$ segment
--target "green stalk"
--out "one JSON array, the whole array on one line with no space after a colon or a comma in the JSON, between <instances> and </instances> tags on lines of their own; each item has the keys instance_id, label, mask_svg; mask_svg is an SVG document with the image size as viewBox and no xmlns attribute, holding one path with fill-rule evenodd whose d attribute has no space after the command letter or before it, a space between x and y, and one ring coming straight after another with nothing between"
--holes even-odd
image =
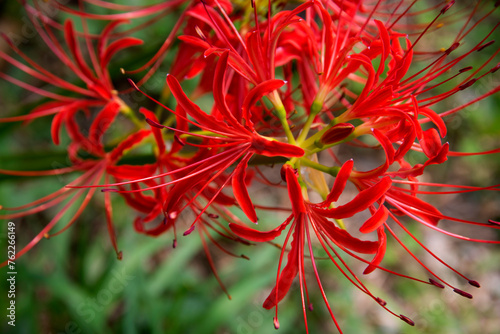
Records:
<instances>
[{"instance_id":1,"label":"green stalk","mask_svg":"<svg viewBox=\"0 0 500 334\"><path fill-rule=\"evenodd\" d=\"M311 126L316 116L318 115L322 108L322 104L317 101L314 101L311 107L311 111L307 119L299 136L296 142L300 145L304 142L309 132Z\"/></svg>"},{"instance_id":2,"label":"green stalk","mask_svg":"<svg viewBox=\"0 0 500 334\"><path fill-rule=\"evenodd\" d=\"M288 142L289 143L293 145L297 144L296 143L295 139L288 124L288 122L285 108L277 92L278 91L274 91L271 97L269 98L271 102L275 108L275 114L278 118L280 121L287 138Z\"/></svg>"},{"instance_id":3,"label":"green stalk","mask_svg":"<svg viewBox=\"0 0 500 334\"><path fill-rule=\"evenodd\" d=\"M139 120L132 109L122 100L117 97L116 99L117 101L120 105L120 112L128 118L140 129L144 128L146 126L145 121L143 121Z\"/></svg>"},{"instance_id":4,"label":"green stalk","mask_svg":"<svg viewBox=\"0 0 500 334\"><path fill-rule=\"evenodd\" d=\"M309 167L320 171L331 175L335 177L338 173L340 169L340 167L334 166L335 167L330 167L320 164L309 159L304 157L303 157L299 159L301 160L300 161L303 166Z\"/></svg>"}]
</instances>

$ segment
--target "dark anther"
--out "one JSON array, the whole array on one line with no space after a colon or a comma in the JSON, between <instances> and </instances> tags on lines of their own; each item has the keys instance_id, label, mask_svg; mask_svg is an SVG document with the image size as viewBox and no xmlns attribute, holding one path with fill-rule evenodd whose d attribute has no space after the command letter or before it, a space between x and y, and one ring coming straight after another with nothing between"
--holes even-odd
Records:
<instances>
[{"instance_id":1,"label":"dark anther","mask_svg":"<svg viewBox=\"0 0 500 334\"><path fill-rule=\"evenodd\" d=\"M429 282L435 286L439 288L444 289L445 287L444 285L431 278L429 278Z\"/></svg>"},{"instance_id":2,"label":"dark anther","mask_svg":"<svg viewBox=\"0 0 500 334\"><path fill-rule=\"evenodd\" d=\"M150 126L162 129L163 127L164 129L164 126L148 118L146 118L146 121Z\"/></svg>"},{"instance_id":3,"label":"dark anther","mask_svg":"<svg viewBox=\"0 0 500 334\"><path fill-rule=\"evenodd\" d=\"M470 80L463 84L458 87L459 90L463 90L473 85L473 84L478 80L474 78Z\"/></svg>"},{"instance_id":4,"label":"dark anther","mask_svg":"<svg viewBox=\"0 0 500 334\"><path fill-rule=\"evenodd\" d=\"M179 137L176 133L174 136L174 140L182 146L186 145L185 144Z\"/></svg>"},{"instance_id":5,"label":"dark anther","mask_svg":"<svg viewBox=\"0 0 500 334\"><path fill-rule=\"evenodd\" d=\"M441 14L443 14L451 8L451 7L455 2L456 1L452 1L446 5L441 11Z\"/></svg>"},{"instance_id":6,"label":"dark anther","mask_svg":"<svg viewBox=\"0 0 500 334\"><path fill-rule=\"evenodd\" d=\"M459 289L455 289L457 288L453 289L454 292L462 296L467 298L471 299L474 297L471 294Z\"/></svg>"},{"instance_id":7,"label":"dark anther","mask_svg":"<svg viewBox=\"0 0 500 334\"><path fill-rule=\"evenodd\" d=\"M401 320L402 320L408 324L412 326L415 326L415 324L413 320L412 320L408 317L404 315L400 314L400 316L399 316Z\"/></svg>"},{"instance_id":8,"label":"dark anther","mask_svg":"<svg viewBox=\"0 0 500 334\"><path fill-rule=\"evenodd\" d=\"M487 47L491 45L496 41L492 40L478 48L477 50L478 52L481 51Z\"/></svg>"},{"instance_id":9,"label":"dark anther","mask_svg":"<svg viewBox=\"0 0 500 334\"><path fill-rule=\"evenodd\" d=\"M183 236L187 236L188 235L194 230L195 226L194 224L193 226L192 226L187 230L183 233Z\"/></svg>"},{"instance_id":10,"label":"dark anther","mask_svg":"<svg viewBox=\"0 0 500 334\"><path fill-rule=\"evenodd\" d=\"M471 66L467 66L469 67L465 67L459 70L459 74L460 73L466 72L473 69L473 67Z\"/></svg>"},{"instance_id":11,"label":"dark anther","mask_svg":"<svg viewBox=\"0 0 500 334\"><path fill-rule=\"evenodd\" d=\"M474 280L469 280L468 283L473 286L477 288L480 288L480 286L479 282L478 282Z\"/></svg>"},{"instance_id":12,"label":"dark anther","mask_svg":"<svg viewBox=\"0 0 500 334\"><path fill-rule=\"evenodd\" d=\"M453 51L459 47L460 45L459 41L454 43L444 52L448 55Z\"/></svg>"}]
</instances>

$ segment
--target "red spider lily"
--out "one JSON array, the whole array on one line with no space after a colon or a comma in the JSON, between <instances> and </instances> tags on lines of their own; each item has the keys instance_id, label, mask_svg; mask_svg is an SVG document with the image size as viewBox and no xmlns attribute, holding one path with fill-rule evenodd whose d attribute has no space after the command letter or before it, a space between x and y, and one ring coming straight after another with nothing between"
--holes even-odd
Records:
<instances>
[{"instance_id":1,"label":"red spider lily","mask_svg":"<svg viewBox=\"0 0 500 334\"><path fill-rule=\"evenodd\" d=\"M281 35L287 27L301 21L297 14L312 6L313 2L307 2L290 11L283 11L268 17L268 22L263 25L256 21L256 27L243 36L238 31L227 15L226 11L222 6L218 5L224 19L220 17L214 9L204 6L205 14L200 7L195 7L188 13L213 29L216 39L216 44L207 38L200 28L196 29L197 36L180 36L185 43L191 44L191 47L204 50L203 56L208 57L215 54L220 56L224 53L228 53L228 65L245 80L257 87L265 88L272 80L276 80L275 70L277 66L276 59L276 52L277 44ZM273 115L281 121L285 133L290 142L293 142L289 127L286 118L292 110L285 108L284 103L288 98L276 90L272 94L268 94L268 98L275 108ZM235 95L240 99L240 107L243 102L241 97L246 95L246 90ZM240 83L237 87L246 86Z\"/></svg>"},{"instance_id":2,"label":"red spider lily","mask_svg":"<svg viewBox=\"0 0 500 334\"><path fill-rule=\"evenodd\" d=\"M143 29L159 21L166 16L171 13L181 9L182 5L187 4L179 16L176 24L157 52L145 64L134 70L128 70L127 73L137 73L147 69L148 71L138 83L139 86L146 82L158 69L164 60L167 53L172 46L178 31L184 22L185 17L197 9L209 6L222 8L226 11L230 12L233 8L231 2L225 0L215 1L176 0L164 1L157 4L141 6L131 6L108 3L100 0L85 0L85 2L98 7L119 11L119 13L107 14L97 14L84 9L82 4L79 10L57 3L58 8L63 11L82 18L96 20L113 20L111 21L140 19L148 16L148 20L133 28L129 32ZM172 75L177 68L181 71L187 67L173 64L172 69ZM186 47L182 47L178 52L178 56L185 55ZM186 30L197 27L197 24L187 24ZM182 62L188 61L188 57L177 57ZM52 25L57 26L57 22ZM191 63L189 67L193 67Z\"/></svg>"},{"instance_id":3,"label":"red spider lily","mask_svg":"<svg viewBox=\"0 0 500 334\"><path fill-rule=\"evenodd\" d=\"M25 176L55 175L80 170L84 171L83 174L67 185L55 192L31 203L17 207L1 209L18 212L0 215L0 219L11 219L25 216L57 206L67 200L67 202L47 225L20 251L16 253L16 258L21 256L33 247L44 237L48 238L62 233L75 223L89 203L91 199L95 194L96 188L82 189L83 185L108 184L110 176L120 179L135 179L150 176L156 169L155 165L144 165L140 166L126 165L117 165L117 163L127 150L138 144L152 133L147 130L141 130L125 138L118 146L109 152L104 154L97 160L88 159L84 161L76 155L77 147L70 148L70 158L76 163L74 167L51 171L12 171L0 170L2 174ZM112 208L109 194L104 194L107 225L112 245L120 259L122 255L118 250L112 218ZM78 209L69 222L57 232L49 234L67 211L74 206L78 199L84 197ZM2 266L8 263L4 262Z\"/></svg>"},{"instance_id":4,"label":"red spider lily","mask_svg":"<svg viewBox=\"0 0 500 334\"><path fill-rule=\"evenodd\" d=\"M135 174L133 178L122 173L136 166L116 166L117 171L122 170L121 179L133 179L144 178L143 184L153 190L153 196L144 195L139 182L125 182L117 188L129 206L145 216L137 216L134 221L134 227L137 232L152 236L158 236L173 228L174 234L173 248L177 246L176 225L181 209L180 207L165 214L164 207L165 199L169 197L166 189L160 182L165 182L163 175L158 182L151 175L156 168L159 172L175 171L178 178L182 177L178 170L190 159L183 158L177 154L179 150L179 142L167 152L159 126L153 126L152 130L158 150L157 155L157 163L148 170L144 170L144 175ZM200 216L198 222L198 229L204 250L211 269L224 292L231 298L225 286L219 277L206 240L207 239L225 254L240 258L248 258L244 255L237 255L228 250L215 239L210 231L231 241L248 244L248 242L236 236L219 222L216 214L209 213L204 216ZM211 208L217 210L217 206L229 206L235 204L235 200L221 193L213 197L217 190L209 184L200 194L206 202L214 197ZM202 210L203 206L197 198L185 206L197 214ZM154 113L144 108L140 110L152 123L156 125L158 121ZM194 189L179 196L189 199L191 194L198 191L200 187ZM82 186L71 184L70 188L88 188L88 185ZM213 181L218 184L223 185L225 181L220 178ZM131 190L125 189L125 184L130 184ZM154 221L162 218L160 223L154 225ZM105 191L106 196L110 195L109 191ZM116 174L113 175L118 178Z\"/></svg>"},{"instance_id":5,"label":"red spider lily","mask_svg":"<svg viewBox=\"0 0 500 334\"><path fill-rule=\"evenodd\" d=\"M364 210L380 199L390 187L391 182L388 177L383 179L372 187L361 192L352 200L346 204L334 208L330 208L331 203L337 201L344 188L352 166L352 161L348 161L343 167L327 199L323 203L313 204L304 200L303 189L300 184L297 174L291 166L284 164L288 192L292 206L293 212L283 224L270 231L263 232L230 222L229 226L233 232L241 237L252 241L261 242L274 240L291 222L291 226L284 242L278 266L278 275L276 285L264 303L264 307L268 309L276 307L275 327L279 327L277 315L279 303L289 291L293 280L298 273L299 277L302 299L302 306L307 329L306 307L304 293L309 304L308 290L305 279L304 250L307 241L312 266L324 300L333 320L340 332L340 328L334 316L322 287L316 267L313 251L310 230L311 226L322 246L330 258L344 275L361 290L377 300L359 280L342 259L335 247L360 253L377 255L366 271L372 271L380 262L385 251L385 241L380 234L378 242L360 240L350 235L347 231L336 226L334 222L326 218L339 219L350 217ZM286 246L292 235L291 249L288 253L287 263L282 271L281 268ZM332 252L337 258L333 257Z\"/></svg>"},{"instance_id":6,"label":"red spider lily","mask_svg":"<svg viewBox=\"0 0 500 334\"><path fill-rule=\"evenodd\" d=\"M224 43L223 48L216 45L211 45L204 35L195 38L186 36L182 39L204 49L205 56L215 53L219 55L229 49L229 65L243 77L255 85L275 78L275 55L274 50L281 34L285 28L294 23L300 21L296 15L312 5L311 1L306 3L291 11L283 11L278 13L272 17L273 22L267 22L262 29L257 22L255 29L251 31L246 35L242 37L228 17L224 8L219 6L224 18L223 20L214 9L205 7L205 14L200 7L194 7L189 13L198 18L211 27L218 38L220 43ZM242 48L242 52L238 52L233 43L239 42L238 49Z\"/></svg>"},{"instance_id":7,"label":"red spider lily","mask_svg":"<svg viewBox=\"0 0 500 334\"><path fill-rule=\"evenodd\" d=\"M0 170L4 174L38 176L77 171L83 173L64 188L37 201L19 207L0 218L15 218L62 205L55 217L18 255L24 254L44 236L58 235L74 223L99 188L103 188L108 230L114 250L119 254L111 216L111 192L120 193L129 209L135 210L134 230L153 237L172 231L175 248L180 225L185 236L197 230L210 267L224 292L230 296L217 272L208 242L229 256L247 258L234 253L224 242L251 243L272 242L285 233L280 254L275 285L262 306L267 309L275 308L275 327L279 327L278 308L298 275L306 331L309 331L306 307L312 308L306 278L309 260L323 300L335 325L340 329L324 290L316 264L319 248L349 281L392 314L413 326L413 320L388 309L384 300L374 295L347 261L349 257L367 264L362 274L380 270L440 288L449 287L467 299L473 296L447 281L413 253L393 227L397 226L429 255L476 287L480 284L449 265L409 231L410 221L458 239L487 243L500 242L469 237L444 229L440 221L499 229L499 223L490 219L488 224L446 216L432 203L420 198L420 194L455 194L483 190L498 192L500 185L481 187L452 185L451 191L423 191L423 187L446 187L442 184L421 182L418 177L453 156L475 155L451 151L445 118L499 91L498 82L471 98L473 87L486 83L500 67L494 64L500 51L490 39L500 25L495 21L483 37L470 41L472 32L492 17L495 6L479 1L470 9L459 9L450 16L455 1L444 1L416 12L416 1L406 2L343 0L268 3L242 2L173 0L146 6L117 5L99 0L81 0L76 10L70 5L56 5L67 15L81 19L83 32L76 31L70 18L62 24L45 14L36 0L33 7L22 1L37 31L65 68L77 77L79 84L49 72L7 40L20 60L0 51L0 56L12 66L53 87L45 90L0 72L1 77L46 99L28 115L4 118L0 122L25 121L53 114L51 135L57 145L63 123L71 142L66 147L72 166L57 171L23 172ZM116 92L108 68L115 53L143 43L129 34L149 27L172 12L180 15L156 53L138 60L139 67L126 73L148 72L132 87L138 90L163 64L170 67L164 86L159 89L160 100L145 95L169 112L169 116L142 108L138 110L147 121L139 121L121 97L124 92ZM237 206L251 222L257 223L259 210L281 210L256 204L251 185L258 182L277 189L286 187L291 207L287 220L275 227L250 228L230 210ZM388 269L383 264L384 256L396 243L432 277L425 280ZM425 37L431 39L443 26L459 24L459 31L440 51L426 50ZM153 164L125 165L130 148L151 149ZM53 234L54 225L82 197L82 206L66 226ZM283 165L280 171L285 185L273 182L257 165ZM357 168L370 156L356 153L360 150L378 150L382 159L366 169ZM90 34L89 20L111 20L100 35ZM447 98L463 96L469 99L463 105L445 110ZM350 181L357 192L347 204L338 204ZM132 119L135 129L121 128L120 112ZM370 215L355 232L349 222L358 219L360 213ZM127 20L139 19L137 25L117 33L116 28ZM76 116L81 110L88 115L88 131ZM467 61L477 54L483 59L474 69ZM171 94L177 103L175 109L165 107ZM108 140L112 125L121 138ZM56 38L56 30L64 31L64 44ZM308 198L313 192L323 199L312 203ZM498 154L499 148L474 154ZM194 214L186 229L182 219ZM429 23L421 23L421 15L433 18ZM421 160L409 159L414 150ZM329 185L325 174L336 179ZM207 98L213 98L211 106L206 107ZM167 59L167 51L177 52Z\"/></svg>"},{"instance_id":8,"label":"red spider lily","mask_svg":"<svg viewBox=\"0 0 500 334\"><path fill-rule=\"evenodd\" d=\"M397 216L408 216L412 218L416 221L432 229L453 237L464 240L485 243L500 243L499 241L494 240L474 239L450 232L438 226L439 221L443 219L460 223L464 223L489 228L499 228L493 224L486 224L465 220L444 215L432 205L416 197L417 194L425 193L430 194L458 193L482 190L498 190L498 185L483 188L459 186L444 185L420 182L414 178L410 177L408 181L394 181L392 182L411 185L411 189L406 189L393 184L386 192L384 197L385 201L384 205L379 205L378 209L373 206L370 207L373 216L362 225L360 229L361 233L369 233L376 230L381 233L386 229L404 249L430 274L435 278L429 278L430 283L441 288L447 286L451 287L453 291L468 298L472 298L472 295L450 284L434 272L421 260L408 249L387 222L389 216L406 233L427 252L439 262L463 278L471 285L478 288L480 283L467 277L455 269L445 262L428 248L411 233L405 225ZM360 190L370 187L379 180L378 178L372 179L355 178L356 173L351 173L351 179ZM444 186L464 189L445 192L427 192L418 190L421 185L434 186Z\"/></svg>"},{"instance_id":9,"label":"red spider lily","mask_svg":"<svg viewBox=\"0 0 500 334\"><path fill-rule=\"evenodd\" d=\"M69 50L69 55L64 49L50 28L46 25L44 20L38 21L36 17L30 17L37 31L49 48L65 67L79 77L86 87L81 87L63 79L44 68L31 59L20 50L5 35L1 35L16 53L23 59L25 63L15 59L0 50L0 57L19 69L31 76L55 87L67 91L63 95L36 87L0 72L0 77L34 93L52 100L39 105L27 115L0 118L0 122L29 121L39 117L54 115L51 132L54 143L59 144L59 135L62 124L66 124L68 131L77 126L74 115L81 110L88 113L91 108L100 108L100 112L95 118L92 128L93 134L90 139L97 143L101 126L105 128L109 125L120 110L129 111L118 96L118 92L114 89L107 69L111 59L116 53L129 47L142 44L141 40L131 37L126 37L109 43L110 35L114 29L126 21L115 21L107 25L99 37L97 47L93 46L90 36L84 35L91 61L92 67L85 61L78 40L78 36L73 27L73 23L70 19L66 20L63 28L66 44ZM71 97L74 93L78 96Z\"/></svg>"},{"instance_id":10,"label":"red spider lily","mask_svg":"<svg viewBox=\"0 0 500 334\"><path fill-rule=\"evenodd\" d=\"M145 218L136 218L135 225L137 231L152 235L157 235L166 231L175 226L176 219L185 208L190 208L199 214L184 235L190 234L196 223L201 222L201 231L207 235L206 222L202 215L210 205L220 203L225 205L234 204L225 199L221 191L227 183L231 180L235 199L250 220L256 222L257 217L245 184L247 163L254 154L269 156L302 156L305 152L299 147L260 136L255 130L251 121L245 118L251 106L266 94L283 85L282 81L276 80L261 85L250 91L242 106L243 112L240 112L244 125L238 121L228 108L221 84L227 67L227 53L223 53L217 65L214 78L214 89L216 109L211 115L205 114L192 102L186 96L177 80L171 75L167 76L167 82L178 103L178 109L174 112L179 120L191 123L217 136L196 136L206 140L206 144L186 143L199 148L212 147L211 151L189 159L190 164L183 167L174 166L166 157L176 158L175 154L179 148L166 152L159 129L165 127L159 124L154 114L146 110L142 110L152 127L159 150L159 166L165 166L168 171L156 176L139 179L129 182L122 182L106 185L121 187L132 182L132 190L121 189L115 190L124 195L129 203L136 202L140 211L150 212ZM144 224L149 223L162 212L166 222L146 231ZM142 192L147 190L155 190L155 198L146 199L142 194L134 197L128 194ZM242 159L234 170L227 177L222 173L242 157ZM208 203L198 210L197 198L201 194ZM212 262L210 254L206 248L206 253L213 271L220 282ZM172 181L157 182L152 179L165 177L170 176ZM221 181L219 189L211 189L210 183ZM178 128L174 130L180 134L189 133ZM138 187L139 182L144 182L147 188ZM162 187L173 185L167 193ZM218 147L223 148L222 152L215 154ZM196 122L187 119L186 114L192 117ZM228 123L220 120L221 115ZM187 203L182 202L187 198ZM222 283L222 289L226 290Z\"/></svg>"},{"instance_id":11,"label":"red spider lily","mask_svg":"<svg viewBox=\"0 0 500 334\"><path fill-rule=\"evenodd\" d=\"M201 184L201 188L191 201L213 181L238 160L242 159L226 181L231 180L235 198L242 209L251 221L256 222L257 218L254 208L245 185L246 170L248 163L254 154L269 156L301 157L305 152L299 147L261 136L255 131L253 124L248 116L251 106L262 97L272 92L283 85L282 80L271 80L256 87L250 91L243 102L240 121L236 118L234 114L227 106L224 91L224 78L228 62L228 52L224 52L219 60L215 71L213 89L216 108L212 114L206 114L186 96L176 78L171 75L167 75L167 83L178 103L178 108L194 119L194 121L189 120L178 111L173 113L205 131L214 134L210 136L200 135L194 136L207 140L207 144L188 143L196 147L224 148L223 152L216 154L211 154L206 158L184 168L186 176L181 177L169 182L157 185L159 187L174 184L165 200L163 210L169 215L173 214L177 217L179 203L183 198L182 194ZM187 233L191 232L197 220L220 192L221 188L194 221ZM165 127L152 120L148 120L151 126L161 128ZM160 175L180 173L180 169ZM185 133L182 131L175 129L176 132ZM144 191L152 188L141 189Z\"/></svg>"},{"instance_id":12,"label":"red spider lily","mask_svg":"<svg viewBox=\"0 0 500 334\"><path fill-rule=\"evenodd\" d=\"M358 134L366 133L373 128L389 130L390 140L401 145L394 158L398 161L413 144L416 138L422 140L422 131L419 124L431 121L439 128L441 137L446 136L446 127L441 118L463 108L458 108L447 113L439 115L429 107L471 86L478 80L496 71L498 65L489 70L488 65L499 51L497 51L479 68L470 73L471 67L465 67L449 78L440 82L434 83L474 52L482 50L493 43L486 41L499 25L492 28L491 32L466 52L452 59L450 54L460 46L460 42L474 29L475 25L467 29L473 14L466 20L462 31L449 48L443 51L440 57L416 73L408 75L410 67L414 62L415 47L425 33L429 33L435 23L450 7L453 3L448 4L422 32L413 44L406 38L406 48L402 47L400 40L405 36L393 30L397 21L384 23L371 18L380 15L381 1L377 4L367 16L358 23L351 15L341 16L336 24L326 9L316 3L323 25L320 31L312 21L294 26L294 30L289 35L299 35L293 47L288 47L289 58L298 59L299 73L304 82L301 88L309 115L309 119L304 126L299 142L306 138L311 124L322 109L323 122L326 116L335 124L359 119L363 119L363 129L358 129ZM460 75L461 79L452 90L435 96L419 98ZM333 113L327 110L338 103L346 110L334 120ZM347 88L350 81L364 84L361 93L357 94ZM494 87L483 96L488 96L498 91L498 87ZM350 103L350 98L355 99L355 103ZM316 56L321 49L321 57ZM364 13L358 15L360 19ZM392 16L399 16L393 12Z\"/></svg>"}]
</instances>

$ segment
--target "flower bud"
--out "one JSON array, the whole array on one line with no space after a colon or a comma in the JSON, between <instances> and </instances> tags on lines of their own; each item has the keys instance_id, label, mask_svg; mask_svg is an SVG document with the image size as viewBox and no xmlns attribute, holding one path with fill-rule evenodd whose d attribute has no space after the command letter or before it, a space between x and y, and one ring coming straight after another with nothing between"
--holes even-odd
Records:
<instances>
[{"instance_id":1,"label":"flower bud","mask_svg":"<svg viewBox=\"0 0 500 334\"><path fill-rule=\"evenodd\" d=\"M353 132L355 128L352 124L348 123L340 123L335 125L329 129L324 133L320 139L320 143L324 145L328 144L332 144L343 140L349 136Z\"/></svg>"}]
</instances>

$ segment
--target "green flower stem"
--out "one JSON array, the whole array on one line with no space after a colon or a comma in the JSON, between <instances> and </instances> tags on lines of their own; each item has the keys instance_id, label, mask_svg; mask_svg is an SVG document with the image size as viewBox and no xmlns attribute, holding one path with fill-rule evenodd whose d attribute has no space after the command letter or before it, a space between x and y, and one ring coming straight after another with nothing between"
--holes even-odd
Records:
<instances>
[{"instance_id":1,"label":"green flower stem","mask_svg":"<svg viewBox=\"0 0 500 334\"><path fill-rule=\"evenodd\" d=\"M337 223L340 228L346 230L346 227L342 219L334 219L336 223ZM333 205L330 206L333 208Z\"/></svg>"},{"instance_id":2,"label":"green flower stem","mask_svg":"<svg viewBox=\"0 0 500 334\"><path fill-rule=\"evenodd\" d=\"M337 176L339 171L340 171L340 167L335 166L333 167L329 167L318 163L307 158L302 157L299 161L301 165L307 167L329 174L333 176ZM341 229L346 229L345 225L342 219L335 219L335 221ZM305 183L300 183L303 189L303 193L307 193L307 189ZM321 194L323 200L326 200L328 194ZM329 207L334 208L333 202Z\"/></svg>"},{"instance_id":3,"label":"green flower stem","mask_svg":"<svg viewBox=\"0 0 500 334\"><path fill-rule=\"evenodd\" d=\"M320 152L324 150L332 147L352 140L360 136L362 134L357 134L355 130L352 134L340 141L333 143L325 145L322 145L319 141L315 141L314 144L304 149L308 150L311 154Z\"/></svg>"},{"instance_id":4,"label":"green flower stem","mask_svg":"<svg viewBox=\"0 0 500 334\"><path fill-rule=\"evenodd\" d=\"M340 167L334 166L335 167L330 167L320 164L309 159L304 157L300 158L300 163L304 166L312 168L331 175L335 177L338 173L340 169Z\"/></svg>"},{"instance_id":5,"label":"green flower stem","mask_svg":"<svg viewBox=\"0 0 500 334\"><path fill-rule=\"evenodd\" d=\"M309 115L297 140L298 145L301 145L305 140L309 132L311 126L316 116L318 115L322 108L322 103L318 102L319 101L314 101L311 107L311 110Z\"/></svg>"},{"instance_id":6,"label":"green flower stem","mask_svg":"<svg viewBox=\"0 0 500 334\"><path fill-rule=\"evenodd\" d=\"M277 116L281 123L289 144L295 145L296 141L293 135L289 126L286 111L277 91L273 91L275 92L270 96L268 96L271 102L275 108L275 115Z\"/></svg>"},{"instance_id":7,"label":"green flower stem","mask_svg":"<svg viewBox=\"0 0 500 334\"><path fill-rule=\"evenodd\" d=\"M116 101L120 104L120 112L128 118L140 129L144 128L146 126L146 122L139 119L131 108L122 100L116 97Z\"/></svg>"},{"instance_id":8,"label":"green flower stem","mask_svg":"<svg viewBox=\"0 0 500 334\"><path fill-rule=\"evenodd\" d=\"M314 148L314 149L319 147L314 144L321 138L321 136L326 132L332 127L338 123L336 118L335 118L325 127L324 128L305 140L301 142L301 147L306 148L310 148L308 147Z\"/></svg>"}]
</instances>

